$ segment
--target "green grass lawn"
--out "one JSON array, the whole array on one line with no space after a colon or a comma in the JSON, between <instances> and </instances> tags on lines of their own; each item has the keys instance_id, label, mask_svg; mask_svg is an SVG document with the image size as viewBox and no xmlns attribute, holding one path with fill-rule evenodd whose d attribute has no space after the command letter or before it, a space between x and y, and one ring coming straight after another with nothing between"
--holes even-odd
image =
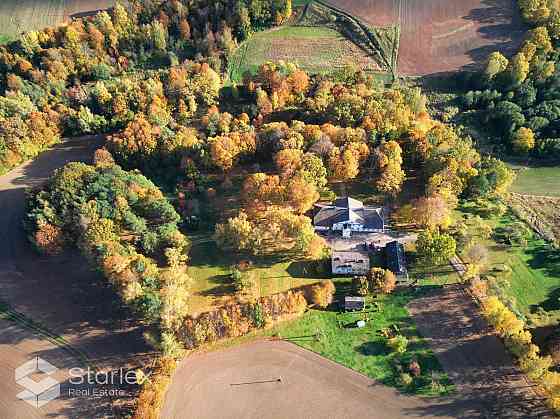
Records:
<instances>
[{"instance_id":1,"label":"green grass lawn","mask_svg":"<svg viewBox=\"0 0 560 419\"><path fill-rule=\"evenodd\" d=\"M534 167L512 166L517 172L517 177L512 187L512 191L523 194L550 196L560 196L560 166L544 167Z\"/></svg>"},{"instance_id":2,"label":"green grass lawn","mask_svg":"<svg viewBox=\"0 0 560 419\"><path fill-rule=\"evenodd\" d=\"M409 274L411 281L418 280L419 285L430 286L434 285L439 286L459 283L461 279L451 265L447 264L435 267L426 267L418 264L409 268Z\"/></svg>"},{"instance_id":3,"label":"green grass lawn","mask_svg":"<svg viewBox=\"0 0 560 419\"><path fill-rule=\"evenodd\" d=\"M340 313L336 311L310 310L301 318L293 321L282 323L266 331L266 335L277 335L292 342L381 382L386 385L399 388L403 392L430 396L448 394L453 387L443 372L435 356L430 350L425 340L421 338L405 306L414 296L413 292L396 292L388 296L380 296L377 300L377 311L374 304L369 304L364 313ZM387 339L380 334L381 329L391 327L397 325L399 331L409 339L408 351L400 356L390 350L386 343ZM403 386L397 379L395 364L402 364L406 367L413 358L419 362L423 373L409 386ZM355 328L356 320L363 319L365 314L369 318L364 328ZM348 283L344 281L337 281L337 293L348 287ZM438 377L436 381L440 385L432 384L432 377Z\"/></svg>"},{"instance_id":4,"label":"green grass lawn","mask_svg":"<svg viewBox=\"0 0 560 419\"><path fill-rule=\"evenodd\" d=\"M511 273L503 274L505 280L503 287L500 287L506 298L511 300L516 308L523 314L530 317L531 313L537 312L540 308L547 312L560 312L560 261L558 252L550 249L544 241L532 236L525 247L505 247L490 240L486 243L489 249L489 265L490 269L504 263L511 268ZM511 217L506 216L495 221L495 226L504 226L513 221Z\"/></svg>"},{"instance_id":5,"label":"green grass lawn","mask_svg":"<svg viewBox=\"0 0 560 419\"><path fill-rule=\"evenodd\" d=\"M193 313L209 310L216 306L222 305L230 302L237 297L228 275L232 272L230 268L242 259L240 256L227 254L219 250L214 242L207 235L191 236L193 244L188 265L188 274L194 280L191 287L190 310ZM269 295L285 291L289 289L316 282L322 279L328 279L328 274L322 277L306 270L308 264L304 261L285 260L271 257L272 258L252 258L253 265L249 270L255 274L258 281L258 288L253 296L260 296Z\"/></svg>"},{"instance_id":6,"label":"green grass lawn","mask_svg":"<svg viewBox=\"0 0 560 419\"><path fill-rule=\"evenodd\" d=\"M498 296L512 308L524 317L537 323L544 323L560 317L560 253L549 246L545 241L540 239L536 235L532 235L525 246L511 246L499 243L492 238L482 241L488 250L488 260L485 273L495 278L489 282L491 292ZM501 217L484 220L494 228L507 226L517 221L512 215L507 214ZM501 272L503 264L509 267L510 272ZM539 320L534 315L539 315Z\"/></svg>"},{"instance_id":7,"label":"green grass lawn","mask_svg":"<svg viewBox=\"0 0 560 419\"><path fill-rule=\"evenodd\" d=\"M276 61L283 60L297 63L302 68L311 73L326 73L341 67L351 62L373 70L377 68L375 61L336 30L325 27L284 26L284 27L256 33L241 45L230 60L229 71L230 79L234 81L240 81L246 71L255 73L259 65L269 61Z\"/></svg>"},{"instance_id":8,"label":"green grass lawn","mask_svg":"<svg viewBox=\"0 0 560 419\"><path fill-rule=\"evenodd\" d=\"M6 35L1 35L0 33L0 45L5 44L13 40L14 39L10 36Z\"/></svg>"}]
</instances>

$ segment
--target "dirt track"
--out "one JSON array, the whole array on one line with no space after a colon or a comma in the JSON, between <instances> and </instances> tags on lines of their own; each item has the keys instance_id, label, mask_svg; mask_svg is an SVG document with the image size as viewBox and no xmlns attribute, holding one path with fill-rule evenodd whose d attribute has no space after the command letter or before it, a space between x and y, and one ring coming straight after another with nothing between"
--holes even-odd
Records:
<instances>
[{"instance_id":1,"label":"dirt track","mask_svg":"<svg viewBox=\"0 0 560 419\"><path fill-rule=\"evenodd\" d=\"M460 285L436 290L430 295L413 300L409 305L409 309L422 335L429 339L430 345L451 379L457 386L457 398L466 405L477 404L481 407L473 412L471 417L514 419L512 418L546 418L551 417L542 399L535 394L524 377L514 365L510 356L506 353L503 343L492 333L478 313L478 310L469 295L465 293Z\"/></svg>"},{"instance_id":2,"label":"dirt track","mask_svg":"<svg viewBox=\"0 0 560 419\"><path fill-rule=\"evenodd\" d=\"M453 71L483 62L491 51L499 50L506 55L515 52L523 37L524 31L515 2L511 0L326 0L329 4L347 11L374 26L383 26L400 24L401 33L397 73L407 75L423 75Z\"/></svg>"},{"instance_id":3,"label":"dirt track","mask_svg":"<svg viewBox=\"0 0 560 419\"><path fill-rule=\"evenodd\" d=\"M130 357L140 356L148 350L142 337L142 332L121 308L114 294L98 274L91 271L84 259L76 252L55 258L40 257L31 250L20 223L24 212L24 188L42 182L55 169L70 161L90 160L93 150L101 144L101 139L77 139L68 141L41 155L33 161L5 175L0 178L0 236L4 239L0 243L0 300L9 304L14 310L41 324L51 332L64 338L72 348L85 353L99 368L118 368L125 365ZM16 322L0 321L0 419L38 417L74 417L85 418L102 417L106 414L109 400L97 400L94 404L98 410L93 411L87 400L77 398L56 402L30 414L27 404L15 400L15 395L23 389L14 382L14 366L37 355L64 369L76 365L77 360L44 339L21 328Z\"/></svg>"}]
</instances>

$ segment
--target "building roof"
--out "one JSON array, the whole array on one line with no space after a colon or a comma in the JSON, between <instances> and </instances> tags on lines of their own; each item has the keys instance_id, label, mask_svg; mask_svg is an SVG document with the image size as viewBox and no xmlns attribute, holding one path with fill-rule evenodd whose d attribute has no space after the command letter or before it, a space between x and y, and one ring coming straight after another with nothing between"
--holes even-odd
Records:
<instances>
[{"instance_id":1,"label":"building roof","mask_svg":"<svg viewBox=\"0 0 560 419\"><path fill-rule=\"evenodd\" d=\"M368 253L364 252L354 251L338 251L334 250L331 257L333 261L348 262L354 262L364 260L369 262L369 257Z\"/></svg>"},{"instance_id":2,"label":"building roof","mask_svg":"<svg viewBox=\"0 0 560 419\"><path fill-rule=\"evenodd\" d=\"M336 199L332 205L322 206L314 218L314 226L331 227L335 224L347 222L361 224L366 228L371 229L384 229L384 222L382 217L380 208L367 207L361 202L352 198L347 197Z\"/></svg>"},{"instance_id":3,"label":"building roof","mask_svg":"<svg viewBox=\"0 0 560 419\"><path fill-rule=\"evenodd\" d=\"M345 309L358 310L360 310L364 308L365 304L365 299L364 297L354 296L345 296Z\"/></svg>"},{"instance_id":4,"label":"building roof","mask_svg":"<svg viewBox=\"0 0 560 419\"><path fill-rule=\"evenodd\" d=\"M358 209L363 208L363 204L362 202L357 200L350 197L339 197L341 198L337 198L334 202L334 206L338 208L345 208Z\"/></svg>"},{"instance_id":5,"label":"building roof","mask_svg":"<svg viewBox=\"0 0 560 419\"><path fill-rule=\"evenodd\" d=\"M403 244L397 241L392 241L387 244L385 249L386 249L387 266L394 274L399 275L404 275L407 273L405 253Z\"/></svg>"},{"instance_id":6,"label":"building roof","mask_svg":"<svg viewBox=\"0 0 560 419\"><path fill-rule=\"evenodd\" d=\"M331 263L334 274L342 269L350 268L352 272L357 273L362 273L368 270L370 266L369 254L365 252L353 251L333 251L331 258Z\"/></svg>"}]
</instances>

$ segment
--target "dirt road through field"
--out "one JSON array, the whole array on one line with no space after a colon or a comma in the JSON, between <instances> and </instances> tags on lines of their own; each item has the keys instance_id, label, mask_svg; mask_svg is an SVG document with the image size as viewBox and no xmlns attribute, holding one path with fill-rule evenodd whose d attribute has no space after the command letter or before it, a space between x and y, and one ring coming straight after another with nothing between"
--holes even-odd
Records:
<instances>
[{"instance_id":1,"label":"dirt road through field","mask_svg":"<svg viewBox=\"0 0 560 419\"><path fill-rule=\"evenodd\" d=\"M551 417L542 399L533 392L525 378L514 365L503 344L492 332L480 316L477 307L460 284L437 289L427 295L414 300L409 305L409 309L422 335L429 340L430 345L450 378L457 387L456 399L466 405L478 406L472 413L472 417L513 419L514 418L546 418Z\"/></svg>"},{"instance_id":2,"label":"dirt road through field","mask_svg":"<svg viewBox=\"0 0 560 419\"><path fill-rule=\"evenodd\" d=\"M54 403L29 414L29 406L15 399L16 394L23 389L14 382L14 366L35 356L43 357L64 370L76 365L77 360L59 347L66 345L82 353L99 367L113 369L126 365L127 361L143 354L148 350L142 336L142 332L130 318L100 275L92 271L77 250L55 258L39 257L29 246L21 222L25 211L25 188L41 183L57 168L71 161L90 161L93 151L103 143L101 138L67 140L32 161L0 177L0 283L0 301L7 303L13 310L38 323L54 336L59 335L66 343L54 344L35 334L30 332L17 321L0 321L0 384L0 419L38 417L102 417L93 412L89 406L107 404L108 399L95 402L81 398L67 399L59 410ZM5 407L10 406L9 415L4 417Z\"/></svg>"}]
</instances>

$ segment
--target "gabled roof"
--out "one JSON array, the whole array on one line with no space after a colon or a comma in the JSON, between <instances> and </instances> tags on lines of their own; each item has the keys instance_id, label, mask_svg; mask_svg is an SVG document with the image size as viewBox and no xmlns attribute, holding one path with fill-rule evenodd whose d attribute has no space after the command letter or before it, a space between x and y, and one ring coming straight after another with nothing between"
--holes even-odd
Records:
<instances>
[{"instance_id":1,"label":"gabled roof","mask_svg":"<svg viewBox=\"0 0 560 419\"><path fill-rule=\"evenodd\" d=\"M384 222L382 217L380 208L364 207L363 203L357 200L348 197L336 199L333 205L322 206L314 218L314 226L331 227L335 224L347 222L361 224L370 229L384 229Z\"/></svg>"},{"instance_id":2,"label":"gabled roof","mask_svg":"<svg viewBox=\"0 0 560 419\"><path fill-rule=\"evenodd\" d=\"M334 205L337 209L338 208L359 209L364 207L362 202L357 200L350 197L340 197L342 198L338 198L334 201Z\"/></svg>"}]
</instances>

